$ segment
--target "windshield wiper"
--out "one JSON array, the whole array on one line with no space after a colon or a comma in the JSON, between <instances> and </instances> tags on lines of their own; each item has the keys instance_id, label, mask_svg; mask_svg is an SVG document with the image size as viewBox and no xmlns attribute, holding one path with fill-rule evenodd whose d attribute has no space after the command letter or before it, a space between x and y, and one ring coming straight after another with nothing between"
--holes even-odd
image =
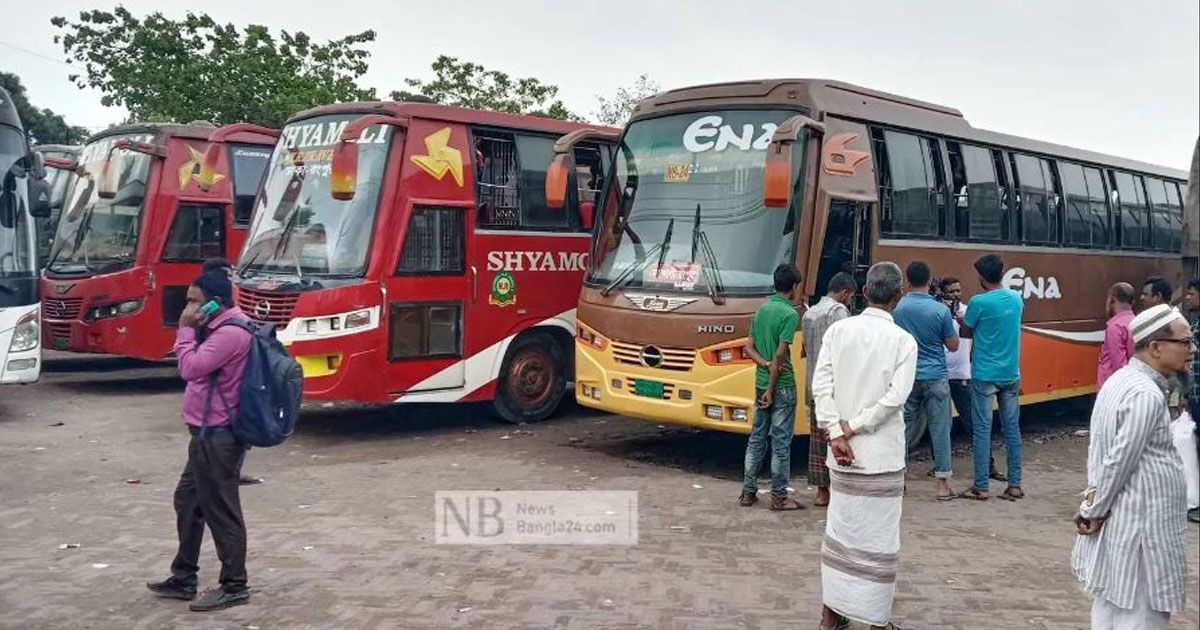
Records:
<instances>
[{"instance_id":1,"label":"windshield wiper","mask_svg":"<svg viewBox=\"0 0 1200 630\"><path fill-rule=\"evenodd\" d=\"M663 247L659 250L658 269L661 271L662 266L665 261L665 258L671 244L671 240L673 232L673 227L675 220L672 216L665 232L663 240Z\"/></svg>"},{"instance_id":2,"label":"windshield wiper","mask_svg":"<svg viewBox=\"0 0 1200 630\"><path fill-rule=\"evenodd\" d=\"M282 233L273 253L271 258L278 258L288 246L294 228L300 212L300 206L296 204L288 216L282 228ZM297 276L301 283L303 283L303 274L301 269L299 251L297 251L294 259Z\"/></svg>"},{"instance_id":3,"label":"windshield wiper","mask_svg":"<svg viewBox=\"0 0 1200 630\"><path fill-rule=\"evenodd\" d=\"M84 209L84 213L80 220L80 226L71 245L70 250L73 254L78 251L87 233L90 229L90 221L94 205L90 205ZM67 248L61 247L54 252L46 266L47 269L54 270L54 264ZM84 254L85 259L82 263L86 271L92 271L91 267L87 259L87 254L85 249Z\"/></svg>"},{"instance_id":4,"label":"windshield wiper","mask_svg":"<svg viewBox=\"0 0 1200 630\"><path fill-rule=\"evenodd\" d=\"M238 279L242 279L246 278L248 273L252 271L251 267L262 255L266 248L261 248L244 264L240 268L237 274Z\"/></svg>"},{"instance_id":5,"label":"windshield wiper","mask_svg":"<svg viewBox=\"0 0 1200 630\"><path fill-rule=\"evenodd\" d=\"M641 271L649 264L653 256L658 253L660 249L664 247L664 243L659 243L650 249L642 259L641 261L627 268L620 274L609 284L601 290L601 295L608 296L614 290L625 284L632 275Z\"/></svg>"},{"instance_id":6,"label":"windshield wiper","mask_svg":"<svg viewBox=\"0 0 1200 630\"><path fill-rule=\"evenodd\" d=\"M721 280L719 264L705 231L700 228L701 218L701 206L698 202L695 212L692 235L692 243L691 262L695 262L698 249L704 259L701 266L709 296L716 305L724 304L723 287Z\"/></svg>"}]
</instances>

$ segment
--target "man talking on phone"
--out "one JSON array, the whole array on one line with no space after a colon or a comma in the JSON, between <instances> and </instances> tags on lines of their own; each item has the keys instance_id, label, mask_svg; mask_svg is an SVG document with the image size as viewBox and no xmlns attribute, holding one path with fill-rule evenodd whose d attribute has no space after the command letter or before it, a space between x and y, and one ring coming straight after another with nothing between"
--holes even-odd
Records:
<instances>
[{"instance_id":1,"label":"man talking on phone","mask_svg":"<svg viewBox=\"0 0 1200 630\"><path fill-rule=\"evenodd\" d=\"M192 611L216 610L249 602L246 568L246 534L239 496L239 460L245 450L230 430L230 421L236 414L242 377L251 344L251 334L235 322L248 319L233 303L230 275L223 269L214 268L205 270L188 288L186 306L180 317L175 347L180 374L186 383L181 415L191 435L188 458L174 494L179 545L168 580L146 584L151 591L163 597L188 600L196 599L199 555L205 526L209 527L222 566L219 577L220 587L209 591L189 605Z\"/></svg>"}]
</instances>

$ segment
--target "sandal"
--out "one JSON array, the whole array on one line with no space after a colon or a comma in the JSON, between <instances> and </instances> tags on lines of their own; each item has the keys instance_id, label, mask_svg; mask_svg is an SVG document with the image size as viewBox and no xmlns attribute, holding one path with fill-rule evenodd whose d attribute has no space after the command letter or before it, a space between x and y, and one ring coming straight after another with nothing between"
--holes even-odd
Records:
<instances>
[{"instance_id":1,"label":"sandal","mask_svg":"<svg viewBox=\"0 0 1200 630\"><path fill-rule=\"evenodd\" d=\"M987 492L974 487L971 487L958 494L958 498L962 498L980 501L986 501L989 497Z\"/></svg>"},{"instance_id":2,"label":"sandal","mask_svg":"<svg viewBox=\"0 0 1200 630\"><path fill-rule=\"evenodd\" d=\"M1026 497L1020 487L1014 486L1009 486L1005 491L998 496L998 498L1009 501L1014 502L1017 500Z\"/></svg>"},{"instance_id":3,"label":"sandal","mask_svg":"<svg viewBox=\"0 0 1200 630\"><path fill-rule=\"evenodd\" d=\"M814 499L813 506L820 508L827 507L830 502L830 496L827 490L823 499L819 498L822 495L818 492L817 498Z\"/></svg>"},{"instance_id":4,"label":"sandal","mask_svg":"<svg viewBox=\"0 0 1200 630\"><path fill-rule=\"evenodd\" d=\"M994 468L989 471L989 477L990 479L1002 482L1008 482L1008 476Z\"/></svg>"},{"instance_id":5,"label":"sandal","mask_svg":"<svg viewBox=\"0 0 1200 630\"><path fill-rule=\"evenodd\" d=\"M952 492L949 494L942 495L940 494L936 496L937 500L942 502L949 501L957 499L959 495L955 494Z\"/></svg>"},{"instance_id":6,"label":"sandal","mask_svg":"<svg viewBox=\"0 0 1200 630\"><path fill-rule=\"evenodd\" d=\"M739 498L739 505L743 507L752 507L758 500L757 493L747 491L743 491Z\"/></svg>"},{"instance_id":7,"label":"sandal","mask_svg":"<svg viewBox=\"0 0 1200 630\"><path fill-rule=\"evenodd\" d=\"M805 509L805 506L794 499L772 495L769 509L773 511L793 511Z\"/></svg>"}]
</instances>

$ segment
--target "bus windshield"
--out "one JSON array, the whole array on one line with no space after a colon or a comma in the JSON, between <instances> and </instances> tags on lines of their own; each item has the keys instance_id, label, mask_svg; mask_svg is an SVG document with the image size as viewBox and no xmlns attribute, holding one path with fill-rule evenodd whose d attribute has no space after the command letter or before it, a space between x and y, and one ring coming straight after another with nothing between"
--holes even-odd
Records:
<instances>
[{"instance_id":1,"label":"bus windshield","mask_svg":"<svg viewBox=\"0 0 1200 630\"><path fill-rule=\"evenodd\" d=\"M86 170L86 175L75 178L64 203L47 266L47 271L64 274L81 274L105 272L133 265L138 240L151 166L151 156L126 150L109 151L113 143L125 138L139 142L150 142L154 137L145 135L125 135L108 137L87 145L80 156L80 162ZM109 167L115 182L116 196L112 199L99 198L99 180L106 157L111 160Z\"/></svg>"},{"instance_id":2,"label":"bus windshield","mask_svg":"<svg viewBox=\"0 0 1200 630\"><path fill-rule=\"evenodd\" d=\"M334 200L330 192L330 173L332 150L346 124L355 119L357 115L329 115L298 121L284 127L267 169L265 180L256 202L253 224L242 255L239 275L243 276L262 272L333 277L356 277L364 274L391 138L391 127L375 125L365 129L357 144L359 152L356 195L349 201Z\"/></svg>"},{"instance_id":3,"label":"bus windshield","mask_svg":"<svg viewBox=\"0 0 1200 630\"><path fill-rule=\"evenodd\" d=\"M602 227L598 232L589 284L618 288L625 287L659 290L757 295L773 292L773 269L781 262L793 260L798 218L796 210L765 208L763 201L763 174L766 151L776 127L797 112L762 110L688 112L630 123L619 148L613 185L609 190ZM804 142L803 136L794 145L795 172L799 174Z\"/></svg>"},{"instance_id":4,"label":"bus windshield","mask_svg":"<svg viewBox=\"0 0 1200 630\"><path fill-rule=\"evenodd\" d=\"M36 276L36 263L32 224L28 214L27 191L27 177L22 166L17 164L25 155L25 139L19 130L0 125L0 195L8 196L6 216L0 217L0 280ZM0 298L6 293L4 285L0 285Z\"/></svg>"}]
</instances>

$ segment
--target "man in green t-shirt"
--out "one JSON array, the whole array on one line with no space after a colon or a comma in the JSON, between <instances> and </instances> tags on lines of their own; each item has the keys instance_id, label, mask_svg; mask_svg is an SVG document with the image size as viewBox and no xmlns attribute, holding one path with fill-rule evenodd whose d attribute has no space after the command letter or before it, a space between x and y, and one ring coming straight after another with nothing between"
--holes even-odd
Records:
<instances>
[{"instance_id":1,"label":"man in green t-shirt","mask_svg":"<svg viewBox=\"0 0 1200 630\"><path fill-rule=\"evenodd\" d=\"M748 508L757 501L757 475L764 459L769 435L771 451L771 510L797 510L805 507L787 496L790 477L790 446L794 430L797 399L796 385L789 349L801 321L794 305L800 291L802 275L794 265L785 263L774 270L774 286L776 293L757 309L751 321L749 339L745 348L747 355L757 364L755 386L756 412L745 455L744 487L738 503Z\"/></svg>"}]
</instances>

